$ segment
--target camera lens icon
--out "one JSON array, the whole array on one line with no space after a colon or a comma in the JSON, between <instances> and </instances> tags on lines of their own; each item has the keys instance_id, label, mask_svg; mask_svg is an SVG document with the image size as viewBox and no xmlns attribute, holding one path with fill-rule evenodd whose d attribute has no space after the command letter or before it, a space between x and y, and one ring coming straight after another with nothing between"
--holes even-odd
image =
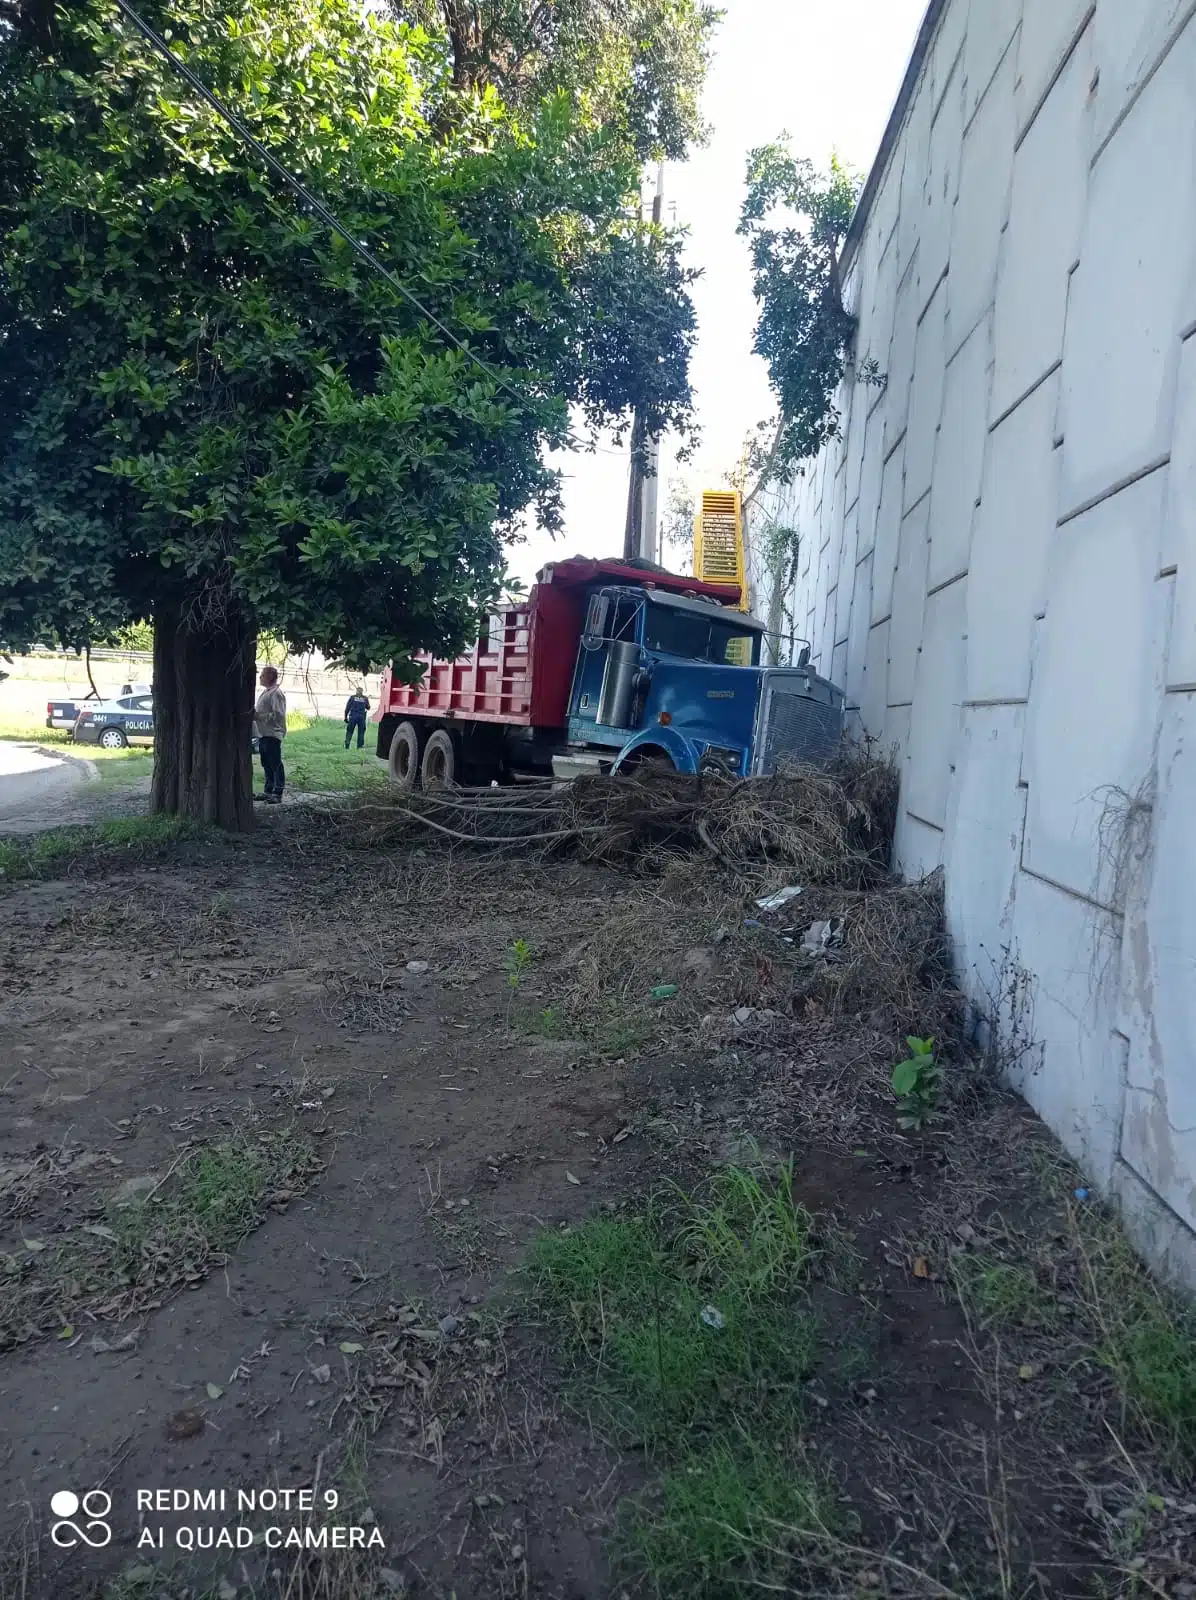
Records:
<instances>
[{"instance_id":1,"label":"camera lens icon","mask_svg":"<svg viewBox=\"0 0 1196 1600\"><path fill-rule=\"evenodd\" d=\"M50 1497L50 1509L56 1520L50 1528L51 1541L60 1548L69 1549L81 1543L95 1549L104 1548L112 1539L112 1529L105 1520L111 1509L112 1497L102 1490L94 1490L84 1493L81 1497L71 1490L59 1490ZM83 1526L72 1519L81 1514L83 1519Z\"/></svg>"}]
</instances>

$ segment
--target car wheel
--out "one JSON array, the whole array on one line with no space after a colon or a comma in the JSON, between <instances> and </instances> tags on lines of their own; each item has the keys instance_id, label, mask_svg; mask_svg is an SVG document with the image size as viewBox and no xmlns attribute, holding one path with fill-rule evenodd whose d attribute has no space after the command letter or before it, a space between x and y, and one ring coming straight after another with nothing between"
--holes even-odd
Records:
<instances>
[{"instance_id":1,"label":"car wheel","mask_svg":"<svg viewBox=\"0 0 1196 1600\"><path fill-rule=\"evenodd\" d=\"M430 735L424 750L421 766L422 783L425 788L450 787L455 786L457 775L457 755L451 736L444 729L438 729Z\"/></svg>"},{"instance_id":2,"label":"car wheel","mask_svg":"<svg viewBox=\"0 0 1196 1600\"><path fill-rule=\"evenodd\" d=\"M119 749L127 747L128 740L124 730L118 727L110 727L103 730L99 738L99 745L105 749Z\"/></svg>"},{"instance_id":3,"label":"car wheel","mask_svg":"<svg viewBox=\"0 0 1196 1600\"><path fill-rule=\"evenodd\" d=\"M418 785L420 772L420 752L418 731L411 721L403 721L394 731L391 741L388 760L388 773L390 781L395 787L404 790L412 790Z\"/></svg>"}]
</instances>

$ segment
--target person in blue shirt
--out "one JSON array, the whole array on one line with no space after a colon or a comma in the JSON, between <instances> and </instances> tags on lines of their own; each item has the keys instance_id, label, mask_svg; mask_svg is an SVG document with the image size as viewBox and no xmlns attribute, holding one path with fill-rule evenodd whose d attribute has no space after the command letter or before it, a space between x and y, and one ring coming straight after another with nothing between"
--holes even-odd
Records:
<instances>
[{"instance_id":1,"label":"person in blue shirt","mask_svg":"<svg viewBox=\"0 0 1196 1600\"><path fill-rule=\"evenodd\" d=\"M345 740L345 749L349 749L354 728L357 733L357 748L362 749L364 742L366 721L370 706L370 702L362 687L358 687L347 700L344 717L346 727Z\"/></svg>"}]
</instances>

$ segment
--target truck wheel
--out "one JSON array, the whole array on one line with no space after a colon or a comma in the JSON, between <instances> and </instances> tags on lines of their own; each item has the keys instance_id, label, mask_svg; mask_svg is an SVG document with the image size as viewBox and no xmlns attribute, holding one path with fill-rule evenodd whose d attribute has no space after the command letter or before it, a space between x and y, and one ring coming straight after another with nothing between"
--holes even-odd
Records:
<instances>
[{"instance_id":1,"label":"truck wheel","mask_svg":"<svg viewBox=\"0 0 1196 1600\"><path fill-rule=\"evenodd\" d=\"M409 790L416 788L419 779L420 761L419 737L415 726L409 721L404 721L395 729L391 739L388 761L388 773L391 784L400 789Z\"/></svg>"},{"instance_id":2,"label":"truck wheel","mask_svg":"<svg viewBox=\"0 0 1196 1600\"><path fill-rule=\"evenodd\" d=\"M128 743L127 737L122 728L116 727L105 728L101 734L98 742L103 749L118 749L126 747Z\"/></svg>"},{"instance_id":3,"label":"truck wheel","mask_svg":"<svg viewBox=\"0 0 1196 1600\"><path fill-rule=\"evenodd\" d=\"M438 728L430 735L424 749L421 767L422 784L426 788L453 787L457 778L457 753L452 739L448 732Z\"/></svg>"}]
</instances>

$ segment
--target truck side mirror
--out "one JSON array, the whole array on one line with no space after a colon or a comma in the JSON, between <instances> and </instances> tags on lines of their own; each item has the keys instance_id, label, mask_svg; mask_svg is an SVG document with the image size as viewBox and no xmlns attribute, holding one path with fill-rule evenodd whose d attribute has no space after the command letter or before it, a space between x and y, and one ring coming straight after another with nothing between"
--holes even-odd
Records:
<instances>
[{"instance_id":1,"label":"truck side mirror","mask_svg":"<svg viewBox=\"0 0 1196 1600\"><path fill-rule=\"evenodd\" d=\"M583 646L589 650L595 649L604 642L607 636L607 627L610 605L609 595L596 593L590 597L582 640Z\"/></svg>"}]
</instances>

